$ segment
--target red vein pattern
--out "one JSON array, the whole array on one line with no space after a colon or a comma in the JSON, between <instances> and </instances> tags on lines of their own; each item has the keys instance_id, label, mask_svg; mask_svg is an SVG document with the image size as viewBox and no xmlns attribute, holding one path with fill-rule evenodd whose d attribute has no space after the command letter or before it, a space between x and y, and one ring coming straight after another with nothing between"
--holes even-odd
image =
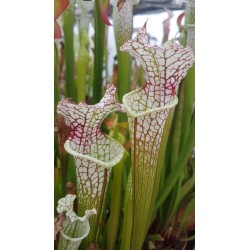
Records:
<instances>
[{"instance_id":1,"label":"red vein pattern","mask_svg":"<svg viewBox=\"0 0 250 250\"><path fill-rule=\"evenodd\" d=\"M128 40L120 49L128 52L140 61L147 75L147 82L143 87L135 91L130 92L123 97L123 102L127 111L130 133L133 162L133 204L134 202L133 215L132 244L131 250L141 249L145 235L145 229L147 225L147 219L150 215L149 212L152 199L156 170L163 131L170 110L177 104L178 100L176 95L180 81L186 74L188 69L192 66L194 59L192 51L189 47L183 48L180 44L175 44L171 41L166 43L162 48L155 46L152 47L149 43L145 23L144 27L140 28L136 37L132 40Z\"/></svg>"},{"instance_id":2,"label":"red vein pattern","mask_svg":"<svg viewBox=\"0 0 250 250\"><path fill-rule=\"evenodd\" d=\"M144 87L132 95L127 96L129 102L134 104L129 106L136 112L141 111L145 111L148 109L152 109L164 106L170 104L176 94L181 79L185 77L187 70L193 65L194 56L190 47L183 48L180 44L176 44L171 40L164 44L163 47L153 46L149 44L146 28L145 26L138 29L138 35L132 40L128 40L119 50L129 52L131 56L133 56L141 62L147 77L147 82Z\"/></svg>"},{"instance_id":3,"label":"red vein pattern","mask_svg":"<svg viewBox=\"0 0 250 250\"><path fill-rule=\"evenodd\" d=\"M82 216L84 211L88 209L96 208L97 212L97 216L95 216L90 219L91 231L87 239L90 241L94 241L95 236L96 236L106 190L111 169L115 165L121 160L124 153L124 148L116 141L107 136L100 130L100 126L104 118L110 113L116 111L124 112L124 106L116 102L115 95L116 87L108 83L105 95L99 103L95 105L88 105L84 103L75 104L70 99L65 99L57 104L57 113L63 116L67 125L70 126L70 133L64 147L66 151L74 156L77 170L77 185L78 215Z\"/></svg>"}]
</instances>

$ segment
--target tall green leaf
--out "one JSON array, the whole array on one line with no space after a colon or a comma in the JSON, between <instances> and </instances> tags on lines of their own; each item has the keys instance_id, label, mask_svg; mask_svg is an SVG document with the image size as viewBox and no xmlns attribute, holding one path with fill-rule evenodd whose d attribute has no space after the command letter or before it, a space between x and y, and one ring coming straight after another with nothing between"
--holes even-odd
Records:
<instances>
[{"instance_id":1,"label":"tall green leaf","mask_svg":"<svg viewBox=\"0 0 250 250\"><path fill-rule=\"evenodd\" d=\"M102 76L103 70L104 47L105 33L105 26L101 19L99 5L98 6L98 1L95 1L94 17L95 25L94 46L94 70L93 89L92 104L98 103L101 99L102 95L102 84L103 80Z\"/></svg>"},{"instance_id":2,"label":"tall green leaf","mask_svg":"<svg viewBox=\"0 0 250 250\"><path fill-rule=\"evenodd\" d=\"M77 66L77 78L76 82L77 86L77 102L81 102L79 101L85 102L86 100L86 80L90 58L89 54L87 50L88 42L88 37L87 33L83 30L80 30L80 42L78 59Z\"/></svg>"},{"instance_id":3,"label":"tall green leaf","mask_svg":"<svg viewBox=\"0 0 250 250\"><path fill-rule=\"evenodd\" d=\"M75 13L74 4L70 4L70 5L67 9L63 17L63 29L64 33L65 51L65 56L66 76L66 96L72 98L75 102L76 100L76 94L75 75L75 71L74 50L74 33L73 29L74 27Z\"/></svg>"},{"instance_id":4,"label":"tall green leaf","mask_svg":"<svg viewBox=\"0 0 250 250\"><path fill-rule=\"evenodd\" d=\"M190 130L186 140L183 146L183 150L181 151L175 166L166 179L163 185L162 184L163 189L159 191L159 193L155 207L155 209L158 209L159 207L164 201L167 197L169 193L182 173L184 167L185 167L194 147L195 140L194 136L195 132L195 120L194 117L191 123Z\"/></svg>"}]
</instances>

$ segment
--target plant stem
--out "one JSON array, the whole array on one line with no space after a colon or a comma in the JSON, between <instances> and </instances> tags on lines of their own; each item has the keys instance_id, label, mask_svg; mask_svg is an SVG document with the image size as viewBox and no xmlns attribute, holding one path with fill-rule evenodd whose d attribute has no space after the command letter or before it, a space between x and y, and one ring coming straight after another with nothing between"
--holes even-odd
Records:
<instances>
[{"instance_id":1,"label":"plant stem","mask_svg":"<svg viewBox=\"0 0 250 250\"><path fill-rule=\"evenodd\" d=\"M77 65L77 82L76 80L77 86L77 102L81 102L79 101L85 102L86 100L86 78L88 67L88 66L90 59L88 52L85 46L85 44L89 41L86 41L88 38L84 30L81 30L80 33L80 40L79 53Z\"/></svg>"},{"instance_id":2,"label":"plant stem","mask_svg":"<svg viewBox=\"0 0 250 250\"><path fill-rule=\"evenodd\" d=\"M96 0L95 3L94 17L95 21L95 25L94 46L94 72L93 87L93 91L92 104L98 103L102 97L102 76L103 68L104 48L105 28L105 26L101 19L98 1Z\"/></svg>"},{"instance_id":3,"label":"plant stem","mask_svg":"<svg viewBox=\"0 0 250 250\"><path fill-rule=\"evenodd\" d=\"M181 127L181 138L180 142L182 146L187 137L188 132L190 128L190 125L191 121L194 111L195 91L195 65L193 65L189 70L185 79L185 84L184 89L185 87L184 96L183 115L183 117Z\"/></svg>"},{"instance_id":4,"label":"plant stem","mask_svg":"<svg viewBox=\"0 0 250 250\"><path fill-rule=\"evenodd\" d=\"M123 158L120 163L115 166L113 172L113 177L111 189L111 197L110 214L108 224L108 229L107 242L106 249L113 250L115 249L117 235L120 216L120 211L121 207L120 206L121 202L122 178L124 163L124 162L127 158L128 154L125 153Z\"/></svg>"},{"instance_id":5,"label":"plant stem","mask_svg":"<svg viewBox=\"0 0 250 250\"><path fill-rule=\"evenodd\" d=\"M58 49L56 43L54 43L54 122L55 124L56 115L57 117L56 111L56 107L59 100L59 94L58 77L59 70L58 57ZM59 158L59 154L58 141L56 133L54 133L54 151L55 149L54 156L54 166L57 166L57 159Z\"/></svg>"},{"instance_id":6,"label":"plant stem","mask_svg":"<svg viewBox=\"0 0 250 250\"><path fill-rule=\"evenodd\" d=\"M117 53L118 67L118 97L120 101L122 101L122 97L129 92L130 92L131 78L131 58L129 54L118 51ZM122 121L127 121L127 116L125 113L121 113L119 116L119 121L124 122ZM118 44L117 42L117 46L119 46Z\"/></svg>"},{"instance_id":7,"label":"plant stem","mask_svg":"<svg viewBox=\"0 0 250 250\"><path fill-rule=\"evenodd\" d=\"M192 152L194 146L195 140L194 136L195 132L195 120L193 116L193 118L190 126L190 130L184 145L183 144L183 149L180 153L180 154L173 171L169 174L164 183L165 188L160 191L159 194L155 207L155 209L158 209L159 207L164 201L167 197L169 193L172 189L176 182L176 181L180 176L184 167L185 167L188 160Z\"/></svg>"},{"instance_id":8,"label":"plant stem","mask_svg":"<svg viewBox=\"0 0 250 250\"><path fill-rule=\"evenodd\" d=\"M132 168L130 168L130 172L129 173L127 182L125 198L124 207L124 216L122 226L121 248L119 249L123 250L127 250L130 249L131 239L132 227L133 221L132 223L133 212L132 208L133 204L132 192L133 187L132 186Z\"/></svg>"},{"instance_id":9,"label":"plant stem","mask_svg":"<svg viewBox=\"0 0 250 250\"><path fill-rule=\"evenodd\" d=\"M67 13L64 17L63 28L64 33L65 49L65 54L66 74L66 96L72 98L75 102L76 100L76 88L74 74L74 35L73 31L74 23L74 15L75 11L74 10L74 6L70 6L68 10L67 9Z\"/></svg>"}]
</instances>

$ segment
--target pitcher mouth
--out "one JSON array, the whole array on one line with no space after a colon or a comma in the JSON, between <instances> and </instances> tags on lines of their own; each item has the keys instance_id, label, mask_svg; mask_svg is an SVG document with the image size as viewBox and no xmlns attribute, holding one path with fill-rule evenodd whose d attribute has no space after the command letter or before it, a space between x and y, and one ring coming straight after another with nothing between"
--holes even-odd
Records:
<instances>
[{"instance_id":1,"label":"pitcher mouth","mask_svg":"<svg viewBox=\"0 0 250 250\"><path fill-rule=\"evenodd\" d=\"M134 111L132 110L130 105L128 105L127 101L127 97L128 97L141 90L139 89L137 90L136 90L124 95L122 101L127 111L127 114L132 117L135 118L142 116L144 116L153 112L154 112L171 109L177 105L178 103L178 99L177 95L173 96L173 100L171 100L171 103L169 103L166 105L160 107L154 108L149 109L145 111Z\"/></svg>"},{"instance_id":2,"label":"pitcher mouth","mask_svg":"<svg viewBox=\"0 0 250 250\"><path fill-rule=\"evenodd\" d=\"M109 169L110 169L118 163L120 162L124 154L124 149L121 145L117 143L117 147L118 147L120 151L117 155L118 156L114 157L111 161L108 161L106 162L91 156L92 155L81 154L83 153L78 152L72 148L70 144L70 140L66 140L64 147L67 152L75 157L77 157L89 160L104 168ZM110 138L109 138L111 141L116 142L114 139Z\"/></svg>"}]
</instances>

